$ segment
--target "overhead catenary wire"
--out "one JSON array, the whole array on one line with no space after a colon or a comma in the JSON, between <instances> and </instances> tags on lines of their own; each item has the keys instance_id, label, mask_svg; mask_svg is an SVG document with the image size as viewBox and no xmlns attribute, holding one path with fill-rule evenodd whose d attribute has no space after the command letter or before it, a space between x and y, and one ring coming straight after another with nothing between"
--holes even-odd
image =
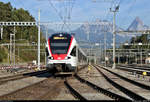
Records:
<instances>
[{"instance_id":1,"label":"overhead catenary wire","mask_svg":"<svg viewBox=\"0 0 150 102\"><path fill-rule=\"evenodd\" d=\"M51 6L55 11L57 13L61 20L63 20L63 17L62 16L58 11L51 1L52 0L48 0L50 5L51 5Z\"/></svg>"},{"instance_id":2,"label":"overhead catenary wire","mask_svg":"<svg viewBox=\"0 0 150 102\"><path fill-rule=\"evenodd\" d=\"M124 18L123 19L125 20L122 20L121 19L120 24L125 25L126 25L127 21L126 23L127 18L128 20L130 16L131 18L131 13L133 10L135 3L136 5L136 0L132 0L132 1L128 9L127 8L128 16L124 16ZM124 1L122 0L121 0L122 2L120 4Z\"/></svg>"},{"instance_id":3,"label":"overhead catenary wire","mask_svg":"<svg viewBox=\"0 0 150 102\"><path fill-rule=\"evenodd\" d=\"M63 23L61 30L63 30L64 27L66 23L66 22L70 21L66 18L69 18L71 19L71 17L70 13L71 15L72 10L71 11L67 10L71 8L69 8L67 8L67 3L69 2L70 4L72 0L69 0L65 2L65 0L63 0L64 12L65 15L63 16L57 9L53 4L51 1L52 0L48 0L50 5L51 5L51 6L55 11L58 15L62 21ZM73 2L71 7L72 9L73 8L73 6L74 2ZM70 30L69 25L68 26L66 25L68 28L68 30L69 28ZM74 0L74 1L75 1L76 0ZM68 14L68 12L69 12L69 13ZM69 16L70 16L70 17L69 17Z\"/></svg>"},{"instance_id":4,"label":"overhead catenary wire","mask_svg":"<svg viewBox=\"0 0 150 102\"><path fill-rule=\"evenodd\" d=\"M59 17L62 22L63 22L63 16L61 14L53 4L51 1L52 0L48 0L48 1L50 5L55 11L56 13Z\"/></svg>"},{"instance_id":5,"label":"overhead catenary wire","mask_svg":"<svg viewBox=\"0 0 150 102\"><path fill-rule=\"evenodd\" d=\"M67 26L66 23L67 21L68 23L71 19L71 15L73 7L75 3L75 0L69 0L71 1L67 1L65 2L64 0L64 15L65 13L64 18L64 23L62 27L62 31L65 25L68 27L69 31L70 30L70 26L69 25ZM67 4L68 4L68 5L67 6Z\"/></svg>"},{"instance_id":6,"label":"overhead catenary wire","mask_svg":"<svg viewBox=\"0 0 150 102\"><path fill-rule=\"evenodd\" d=\"M61 30L63 30L64 27L66 23L67 17L66 19L67 15L67 8L64 0L63 4L64 8L64 12L63 23Z\"/></svg>"},{"instance_id":7,"label":"overhead catenary wire","mask_svg":"<svg viewBox=\"0 0 150 102\"><path fill-rule=\"evenodd\" d=\"M70 22L72 18L71 19L72 15L73 7L74 7L76 0L72 0L72 3L70 3L70 7L68 15L68 22ZM69 26L69 30L71 30L70 27L71 27L69 23L68 28Z\"/></svg>"}]
</instances>

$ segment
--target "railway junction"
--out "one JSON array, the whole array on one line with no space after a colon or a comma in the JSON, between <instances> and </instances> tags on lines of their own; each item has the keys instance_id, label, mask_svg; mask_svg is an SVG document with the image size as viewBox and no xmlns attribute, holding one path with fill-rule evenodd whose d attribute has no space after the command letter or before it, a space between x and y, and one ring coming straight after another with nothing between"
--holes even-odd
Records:
<instances>
[{"instance_id":1,"label":"railway junction","mask_svg":"<svg viewBox=\"0 0 150 102\"><path fill-rule=\"evenodd\" d=\"M150 40L150 27L143 24L139 17L145 16L144 20L148 22L149 16L145 11L141 14L133 11L135 10L139 11L138 7L143 8L141 10L146 9L148 2L141 6L146 0L141 1L135 0L131 1L117 0L87 0L86 2L81 0L31 0L32 2L27 1L27 6L23 0L17 1L6 0L5 2L0 2L0 101L21 101L19 100L27 101L32 100L42 101L46 100L55 101L70 101L84 100L113 101L150 102ZM124 23L120 23L124 20L125 22L124 27L129 20L131 15L138 15L126 30L120 27ZM100 11L95 11L99 9L103 9L101 17L102 19L95 19L94 13L99 16ZM103 14L104 8L110 6L105 19ZM126 8L125 12L128 8L130 12L122 13L124 5ZM108 17L111 13L112 18L109 22ZM75 5L76 10L74 15L73 11L72 11ZM85 12L90 14L82 17ZM127 8L128 1L131 7ZM89 19L89 17L93 17L94 21ZM72 20L72 16L75 16L74 20ZM19 3L22 5L20 9ZM51 15L53 17L46 18ZM80 4L85 3L85 6ZM52 8L50 10L47 6ZM51 12L47 13L49 9ZM107 6L103 7L106 3ZM120 20L125 17L126 19ZM55 16L59 16L59 19ZM149 4L148 9L149 11Z\"/></svg>"},{"instance_id":2,"label":"railway junction","mask_svg":"<svg viewBox=\"0 0 150 102\"><path fill-rule=\"evenodd\" d=\"M44 69L40 71L37 71L29 69L25 72L12 73L8 76L4 75L1 72L0 83L0 100L102 100L111 100L109 101L116 100L125 100L130 101L149 100L149 96L150 86L149 76L144 76L140 74L136 76L128 70L123 70L119 68L114 70L108 67L105 67L100 65L89 65L89 66L80 66L77 74L73 76L71 75L60 75L54 76L52 75ZM90 66L90 70L87 68ZM136 67L138 66L133 66Z\"/></svg>"}]
</instances>

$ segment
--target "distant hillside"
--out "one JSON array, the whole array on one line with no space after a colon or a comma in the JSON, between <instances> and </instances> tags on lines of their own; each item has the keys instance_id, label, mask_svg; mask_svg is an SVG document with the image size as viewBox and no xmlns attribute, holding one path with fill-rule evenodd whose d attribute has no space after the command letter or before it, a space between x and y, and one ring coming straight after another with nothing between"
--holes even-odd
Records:
<instances>
[{"instance_id":1,"label":"distant hillside","mask_svg":"<svg viewBox=\"0 0 150 102\"><path fill-rule=\"evenodd\" d=\"M13 6L9 3L11 2L6 3L0 2L0 21L35 21L35 18L26 10L25 10L22 8L17 9L12 7ZM37 42L38 30L36 26L32 27L16 27L16 39L25 39L29 41L30 43L30 41ZM10 38L10 33L13 33L13 27L4 27L4 31L3 40L2 38L1 43L4 42L8 42ZM45 40L43 39L45 38L41 36L41 41Z\"/></svg>"},{"instance_id":2,"label":"distant hillside","mask_svg":"<svg viewBox=\"0 0 150 102\"><path fill-rule=\"evenodd\" d=\"M22 8L17 9L12 7L13 6L9 3L11 2L6 3L0 2L0 21L31 21L35 21L35 18L26 10L25 10ZM16 27L15 40L16 43L26 43L37 42L38 38L38 29L35 25L34 27ZM37 58L37 51L35 50L29 50L35 48L36 50L36 47L29 47L23 46L25 47L20 47L16 46L15 54L16 58L16 62L20 61L23 62L25 61L26 62L34 60L38 59ZM3 39L0 38L0 44L5 43L9 43L10 41L10 34L13 33L14 33L14 27L2 27L4 28L3 35ZM8 59L9 55L8 57L10 50L9 52L8 46L1 46L0 51L0 63L4 63L9 61ZM41 34L41 42L45 42L45 37L44 39L43 34ZM43 55L41 55L41 58L44 59Z\"/></svg>"}]
</instances>

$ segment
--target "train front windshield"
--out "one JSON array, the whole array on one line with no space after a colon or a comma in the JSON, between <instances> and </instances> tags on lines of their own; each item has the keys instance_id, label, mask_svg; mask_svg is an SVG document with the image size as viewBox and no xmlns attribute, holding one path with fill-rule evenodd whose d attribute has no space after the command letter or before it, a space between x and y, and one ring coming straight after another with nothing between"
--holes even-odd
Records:
<instances>
[{"instance_id":1,"label":"train front windshield","mask_svg":"<svg viewBox=\"0 0 150 102\"><path fill-rule=\"evenodd\" d=\"M71 39L71 35L67 34L59 34L52 36L50 39L50 46L52 54L67 54L69 47Z\"/></svg>"}]
</instances>

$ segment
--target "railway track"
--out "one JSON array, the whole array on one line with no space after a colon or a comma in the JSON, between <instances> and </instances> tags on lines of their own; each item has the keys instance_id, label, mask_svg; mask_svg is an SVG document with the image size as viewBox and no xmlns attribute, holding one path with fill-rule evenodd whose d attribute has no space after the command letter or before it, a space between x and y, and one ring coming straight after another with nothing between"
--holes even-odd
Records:
<instances>
[{"instance_id":1,"label":"railway track","mask_svg":"<svg viewBox=\"0 0 150 102\"><path fill-rule=\"evenodd\" d=\"M107 69L103 67L103 69L104 69L109 72L124 80L129 82L133 84L142 88L150 91L150 86L137 82L133 80L127 78L118 74Z\"/></svg>"},{"instance_id":2,"label":"railway track","mask_svg":"<svg viewBox=\"0 0 150 102\"><path fill-rule=\"evenodd\" d=\"M31 92L33 89L35 89L34 91L35 91L36 94L37 89L39 89L37 90L42 89L37 86L39 86L43 87L45 86L40 84L47 82L46 81L48 79L44 79L46 80L38 82L37 83L31 84L25 87L18 89L14 90L16 91L11 91L10 93L6 92L9 94L1 94L4 95L0 97L0 99L4 99L8 100L6 99L10 100L8 99L12 100L11 99L13 100L18 99L22 99L20 100L24 99L23 96L29 97L29 99L35 99L33 98L36 96L30 97L33 95L29 96L25 93L29 93L33 94L33 92ZM13 76L1 77L0 80L0 85L4 84L11 81L15 81L21 79L22 79L33 76L39 76L45 74L43 73L47 73L47 71L45 70L43 71L33 72L21 74L18 74ZM44 99L46 97L44 96L48 96L46 94L50 92L49 91L47 92L48 88L47 90L44 90L46 91L42 93L45 93L45 95L41 95L40 97L42 97L38 99L40 99ZM55 79L54 77L51 79L56 81L52 81L53 84L59 79L61 78L56 79L58 78ZM46 74L46 77L50 77L53 75L49 75L47 76ZM85 67L86 66L81 66L81 69ZM47 87L51 86L52 85L47 85ZM57 89L54 85L55 88L51 90ZM47 97L47 99L50 99L50 97ZM38 88L36 89L33 87L37 87ZM36 100L39 97L35 98ZM62 82L61 82L61 83L65 84ZM59 93L59 91L56 92ZM55 93L54 90L53 92ZM61 80L63 80L62 78ZM50 82L49 80L48 82ZM58 86L57 84L56 86ZM23 98L20 98L21 97Z\"/></svg>"},{"instance_id":3,"label":"railway track","mask_svg":"<svg viewBox=\"0 0 150 102\"><path fill-rule=\"evenodd\" d=\"M3 94L5 95L0 96L0 100L23 100L25 99L30 100L34 99L35 100L52 100L58 96L58 93L59 95L61 89L64 89L66 83L67 82L63 80L66 78L61 76L59 77L53 76L55 77L49 77L49 78L44 80L27 86L14 91L7 94ZM40 71L40 73L29 73L23 74L26 76L24 76L20 74L21 75L12 76L12 77L11 79L9 75L9 77L5 77L5 81L2 77L1 80L1 82L5 83L9 81L15 80L23 78L30 76L38 75L39 74L46 73L46 71ZM64 88L59 88L62 87ZM71 94L70 95L73 97ZM83 68L82 66L81 68Z\"/></svg>"},{"instance_id":4,"label":"railway track","mask_svg":"<svg viewBox=\"0 0 150 102\"><path fill-rule=\"evenodd\" d=\"M65 85L73 96L76 98L80 100L88 100L85 98L78 92L69 84L67 80L65 80L64 83Z\"/></svg>"},{"instance_id":5,"label":"railway track","mask_svg":"<svg viewBox=\"0 0 150 102\"><path fill-rule=\"evenodd\" d=\"M143 65L131 64L126 64L128 65L124 64L118 64L120 67L120 65L123 66L133 67L138 68L144 68L146 70L150 70L150 66L148 65Z\"/></svg>"},{"instance_id":6,"label":"railway track","mask_svg":"<svg viewBox=\"0 0 150 102\"><path fill-rule=\"evenodd\" d=\"M150 71L150 67L146 66L141 66L129 65L116 65L119 67L124 67L134 69L139 69L145 71Z\"/></svg>"},{"instance_id":7,"label":"railway track","mask_svg":"<svg viewBox=\"0 0 150 102\"><path fill-rule=\"evenodd\" d=\"M132 65L131 67L131 65L129 66L125 65L127 66L123 65L117 65L117 69L128 71L132 72L136 72L136 74L141 74L142 76L143 72L147 72L147 76L150 76L150 68L149 67L145 67L147 68L140 66L142 67Z\"/></svg>"},{"instance_id":8,"label":"railway track","mask_svg":"<svg viewBox=\"0 0 150 102\"><path fill-rule=\"evenodd\" d=\"M101 73L106 80L115 87L130 97L134 100L147 100L147 99L141 96L135 92L131 91L131 89L130 90L127 87L124 87L124 86L120 84L120 83L118 84L118 81L117 81L119 79L115 80L116 79L116 77L113 78L109 78L110 77L110 75L107 73L107 75L105 74L106 72L104 73L104 71L102 72L98 66L94 66L99 71L99 73ZM131 85L130 83L129 85ZM109 75L109 77L108 76ZM111 76L112 77L112 75ZM104 70L104 69L103 69ZM106 71L106 70L105 71ZM109 72L110 73L110 72ZM120 81L121 81L121 80Z\"/></svg>"},{"instance_id":9,"label":"railway track","mask_svg":"<svg viewBox=\"0 0 150 102\"><path fill-rule=\"evenodd\" d=\"M10 81L13 81L26 78L29 77L38 75L48 72L46 70L42 70L44 71L33 72L21 74L19 74L11 76L4 77L0 77L0 85L4 84Z\"/></svg>"},{"instance_id":10,"label":"railway track","mask_svg":"<svg viewBox=\"0 0 150 102\"><path fill-rule=\"evenodd\" d=\"M103 94L115 100L121 100L132 101L124 97L117 94L113 93L109 91L94 84L82 78L77 75L75 75L75 79L76 78L81 82L88 85L89 86L98 92Z\"/></svg>"},{"instance_id":11,"label":"railway track","mask_svg":"<svg viewBox=\"0 0 150 102\"><path fill-rule=\"evenodd\" d=\"M112 100L118 100L133 101L129 99L112 92L111 92L106 89L100 87L84 79L77 75L76 75L70 78L66 78L64 77L63 79L57 78L50 77L44 80L33 84L20 89L4 95L2 96L0 96L0 100L20 100L24 99L31 100L50 100L57 99L61 93L62 88L64 90L66 90L63 92L67 92L67 96L68 94L71 98L72 96L71 101L72 99L83 100L89 100L85 94L88 93L89 95L91 91L88 91L92 89L94 92L94 93L103 95L103 97L107 97L107 99ZM134 100L145 100L145 98L141 99L141 96L140 98L136 96L135 95L136 99L134 98L133 98L133 94L132 97ZM77 84L73 84L72 82L73 80L77 80ZM83 89L82 85L80 84L84 84L86 87ZM83 92L86 90L88 92L84 93L82 93L82 90L84 90ZM75 89L74 87L75 85ZM67 97L66 99L68 99ZM82 88L79 88L80 87ZM131 96L131 93L130 94Z\"/></svg>"},{"instance_id":12,"label":"railway track","mask_svg":"<svg viewBox=\"0 0 150 102\"><path fill-rule=\"evenodd\" d=\"M50 78L44 80L33 84L25 87L18 90L16 90L10 93L0 96L0 100L25 100L23 99L28 100L46 100L48 97L48 99L53 98L59 93L59 87L57 86L61 85L62 81L63 80L57 80L53 78L50 77Z\"/></svg>"},{"instance_id":13,"label":"railway track","mask_svg":"<svg viewBox=\"0 0 150 102\"><path fill-rule=\"evenodd\" d=\"M80 82L88 86L94 90L99 94L103 94L105 98L106 97L107 97L109 101L110 100L120 100L131 101L131 100L119 95L109 91L94 84L84 79L77 75L75 75L74 78L78 80ZM72 87L74 86L70 84L69 84L67 80L64 82L66 86L69 90L72 95L76 98L80 100L87 100L87 98L86 98L82 95L81 94L78 90L77 92L77 87L76 89ZM80 91L83 90L82 88Z\"/></svg>"}]
</instances>

